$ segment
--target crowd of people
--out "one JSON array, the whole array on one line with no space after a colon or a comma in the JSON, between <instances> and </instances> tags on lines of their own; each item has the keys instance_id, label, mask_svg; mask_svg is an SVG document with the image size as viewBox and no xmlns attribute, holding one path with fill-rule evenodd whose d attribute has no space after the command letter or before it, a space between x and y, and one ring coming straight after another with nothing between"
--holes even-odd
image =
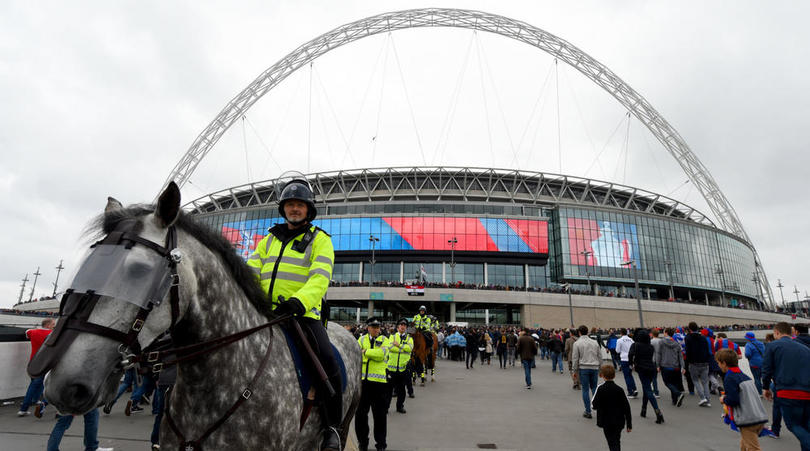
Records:
<instances>
[{"instance_id":1,"label":"crowd of people","mask_svg":"<svg viewBox=\"0 0 810 451\"><path fill-rule=\"evenodd\" d=\"M535 286L531 287L515 286L496 284L481 284L460 282L454 283L422 282L413 283L427 288L450 289L488 290L499 291L523 291L544 293L567 294L567 290L562 285L543 287ZM338 281L332 280L329 287L361 287L402 288L413 284L399 281L376 281L372 283L364 281ZM635 297L629 293L622 294L613 290L595 290L591 291L572 288L570 294L579 295L598 296L612 298L621 298L630 299ZM702 299L685 299L676 297L667 299L654 299L661 301L699 305L705 305L706 301ZM749 309L752 307L742 302L735 303L729 302L723 307L737 309ZM803 317L808 317L808 311L789 311L782 307L777 307L776 311L780 313L793 313Z\"/></svg>"},{"instance_id":2,"label":"crowd of people","mask_svg":"<svg viewBox=\"0 0 810 451\"><path fill-rule=\"evenodd\" d=\"M385 448L387 414L394 399L396 412L404 414L406 397L414 397L413 339L411 333L436 332L438 358L465 363L467 369L492 364L494 353L501 369L522 365L526 389L532 389L531 373L538 360L550 360L552 372L563 374L567 365L573 389L581 391L583 417L591 419L596 410L597 426L602 427L610 450L619 450L622 430L631 431L633 418L628 399L642 398L639 416L645 418L651 406L657 424L665 423L658 374L674 409L683 407L687 395L694 396L698 407L709 408L715 398L725 409L727 422L740 433L742 450L759 450L758 437L781 437L782 422L799 440L803 451L810 450L810 373L802 365L810 359L810 338L806 325L781 323L699 327L695 322L682 326L645 329L602 329L585 327L552 329L510 326L440 327L435 319L426 315L423 307L414 324L403 319L394 324L372 318L364 325L345 326L358 340L366 360L378 366L365 365L363 398L355 421L358 437L368 437L368 411L374 415L374 436L380 450ZM143 411L143 406L151 404L155 420L152 440L157 449L164 394L171 385L172 371L162 371L158 379L147 371L139 376L132 369L125 374L115 399L102 410L109 415L118 398L131 390L123 413L130 415ZM48 402L42 398L43 379L35 377L31 383L17 415L27 417L32 406L37 417L42 417ZM97 436L99 412L95 409L84 416L86 449L99 449ZM32 357L55 325L53 319L45 319L39 328L27 330L26 336L32 341ZM56 449L74 417L59 415L48 442L48 449ZM747 330L742 347L728 338L726 332ZM758 340L752 330L770 330L764 343ZM743 356L748 360L750 375L740 370L738 363ZM624 390L612 381L620 370L624 381ZM762 399L773 402L770 415L765 409Z\"/></svg>"},{"instance_id":3,"label":"crowd of people","mask_svg":"<svg viewBox=\"0 0 810 451\"><path fill-rule=\"evenodd\" d=\"M683 408L686 399L694 398L699 408L711 408L714 399L722 405L727 423L740 433L741 450L759 450L758 438L766 436L776 438L781 437L782 423L799 439L803 451L810 450L810 372L801 366L810 356L810 341L805 324L736 324L728 326L699 326L693 321L684 326L638 329L620 328L607 330L582 326L576 329L525 328L514 326L440 327L437 331L439 357L451 361L464 362L467 369L474 369L476 365L491 365L493 354L497 356L500 368L515 366L517 361L523 365L526 389L532 389L531 369L536 367L536 360L550 360L553 372L563 374L567 365L573 390L581 390L584 418L592 418L593 409L597 411L597 425L603 429L610 450L619 450L621 430L632 431L632 416L628 399L641 398L640 417L647 418L649 405L658 425L665 422L659 383L668 391L672 408ZM743 347L728 337L729 331L746 331ZM764 343L757 339L752 330L770 330ZM356 337L365 334L361 325L346 326ZM738 363L744 357L748 360L750 375L740 370ZM612 382L618 372L622 373L625 389ZM773 402L770 415L766 412L762 399ZM383 334L391 332L391 324L382 325Z\"/></svg>"}]
</instances>

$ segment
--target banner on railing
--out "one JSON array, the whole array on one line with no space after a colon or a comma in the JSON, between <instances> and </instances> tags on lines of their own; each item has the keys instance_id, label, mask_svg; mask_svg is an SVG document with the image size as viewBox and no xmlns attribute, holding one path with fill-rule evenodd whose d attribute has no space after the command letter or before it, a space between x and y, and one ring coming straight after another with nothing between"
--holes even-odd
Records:
<instances>
[{"instance_id":1,"label":"banner on railing","mask_svg":"<svg viewBox=\"0 0 810 451\"><path fill-rule=\"evenodd\" d=\"M411 296L424 296L425 294L425 290L424 285L405 285L406 290L408 295Z\"/></svg>"}]
</instances>

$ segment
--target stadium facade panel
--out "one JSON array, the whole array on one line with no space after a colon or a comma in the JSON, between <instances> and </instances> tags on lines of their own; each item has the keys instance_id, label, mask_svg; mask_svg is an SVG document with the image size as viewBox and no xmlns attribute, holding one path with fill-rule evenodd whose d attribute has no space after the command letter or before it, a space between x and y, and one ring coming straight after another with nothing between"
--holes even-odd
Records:
<instances>
[{"instance_id":1,"label":"stadium facade panel","mask_svg":"<svg viewBox=\"0 0 810 451\"><path fill-rule=\"evenodd\" d=\"M759 308L761 295L758 291L754 251L749 243L716 227L707 216L674 199L632 187L586 179L542 173L488 169L415 167L371 169L313 174L308 176L316 197L319 217L313 222L332 236L336 257L333 278L334 285L360 285L369 283L393 285L417 282L450 287L537 291L556 290L568 283L575 292L621 297L635 296L634 283L637 276L642 299L672 300L730 307ZM228 239L243 258L247 258L272 225L282 221L276 207L273 180L230 188L190 202L185 208Z\"/></svg>"}]
</instances>

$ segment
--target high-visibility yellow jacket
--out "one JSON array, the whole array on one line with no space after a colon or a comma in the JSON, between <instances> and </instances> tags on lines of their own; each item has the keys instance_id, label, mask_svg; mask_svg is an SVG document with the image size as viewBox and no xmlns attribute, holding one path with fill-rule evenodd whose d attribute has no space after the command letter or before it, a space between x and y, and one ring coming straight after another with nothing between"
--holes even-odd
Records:
<instances>
[{"instance_id":1,"label":"high-visibility yellow jacket","mask_svg":"<svg viewBox=\"0 0 810 451\"><path fill-rule=\"evenodd\" d=\"M386 373L387 339L382 333L372 340L369 334L364 334L358 340L361 349L365 351L362 356L361 379L376 382L387 383Z\"/></svg>"},{"instance_id":2,"label":"high-visibility yellow jacket","mask_svg":"<svg viewBox=\"0 0 810 451\"><path fill-rule=\"evenodd\" d=\"M282 296L286 299L294 297L300 300L306 310L305 317L321 320L322 299L328 289L334 264L334 253L332 241L328 234L315 226L303 227L300 233L285 241L273 232L283 236L277 227L287 227L286 223L270 228L270 233L257 244L256 249L247 262L248 266L254 270L260 279L262 288L267 292L274 309L278 306L278 297ZM310 242L301 250L299 242L311 238Z\"/></svg>"},{"instance_id":3,"label":"high-visibility yellow jacket","mask_svg":"<svg viewBox=\"0 0 810 451\"><path fill-rule=\"evenodd\" d=\"M416 314L413 319L414 327L420 330L430 330L431 325L432 323L428 315Z\"/></svg>"},{"instance_id":4,"label":"high-visibility yellow jacket","mask_svg":"<svg viewBox=\"0 0 810 451\"><path fill-rule=\"evenodd\" d=\"M390 372L400 372L405 371L407 364L411 357L411 353L414 345L412 337L407 333L401 335L398 331L389 337L387 346L388 350L387 367ZM393 346L396 342L401 346ZM402 337L404 335L404 340Z\"/></svg>"}]
</instances>

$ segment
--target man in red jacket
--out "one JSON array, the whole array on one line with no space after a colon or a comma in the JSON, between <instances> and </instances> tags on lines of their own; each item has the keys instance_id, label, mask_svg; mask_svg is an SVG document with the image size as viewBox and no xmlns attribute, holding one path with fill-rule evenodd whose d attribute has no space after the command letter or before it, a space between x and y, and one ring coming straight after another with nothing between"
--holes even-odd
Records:
<instances>
[{"instance_id":1,"label":"man in red jacket","mask_svg":"<svg viewBox=\"0 0 810 451\"><path fill-rule=\"evenodd\" d=\"M31 342L31 352L29 361L33 358L55 326L55 320L51 318L47 318L42 321L40 328L30 329L25 332L26 336ZM31 405L40 401L44 388L44 376L42 377L32 378L27 390L25 397L18 413L19 417L31 415L28 410Z\"/></svg>"}]
</instances>

